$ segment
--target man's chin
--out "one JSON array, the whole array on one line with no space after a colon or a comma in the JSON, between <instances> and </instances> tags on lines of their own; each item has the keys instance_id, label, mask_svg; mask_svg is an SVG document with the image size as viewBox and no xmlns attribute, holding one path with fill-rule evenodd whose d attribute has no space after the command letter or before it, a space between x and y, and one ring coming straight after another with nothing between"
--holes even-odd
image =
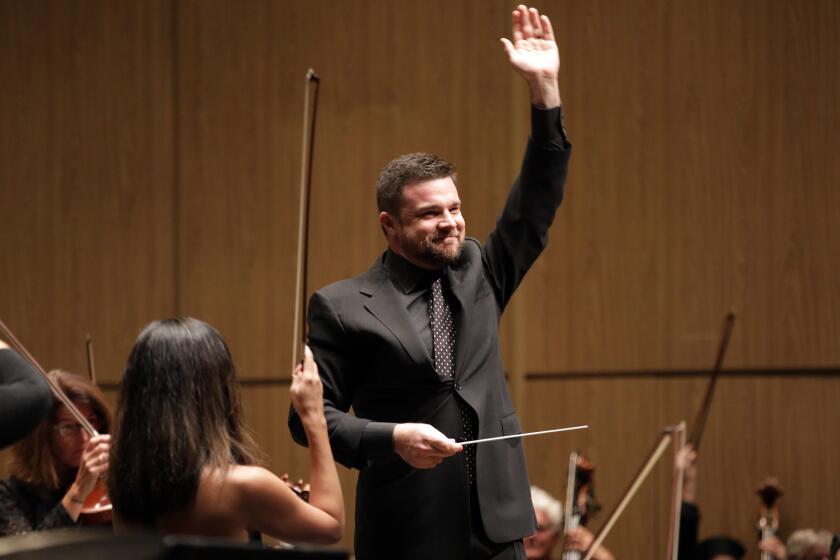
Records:
<instances>
[{"instance_id":1,"label":"man's chin","mask_svg":"<svg viewBox=\"0 0 840 560\"><path fill-rule=\"evenodd\" d=\"M446 244L439 246L436 245L429 248L425 255L438 264L444 266L449 265L453 265L460 260L463 250L463 242L459 242L456 246L446 246Z\"/></svg>"}]
</instances>

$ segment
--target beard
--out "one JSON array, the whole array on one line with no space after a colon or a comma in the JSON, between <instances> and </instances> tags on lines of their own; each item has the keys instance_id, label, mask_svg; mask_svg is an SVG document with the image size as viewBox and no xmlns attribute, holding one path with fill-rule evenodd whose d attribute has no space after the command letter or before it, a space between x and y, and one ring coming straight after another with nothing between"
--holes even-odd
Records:
<instances>
[{"instance_id":1,"label":"beard","mask_svg":"<svg viewBox=\"0 0 840 560\"><path fill-rule=\"evenodd\" d=\"M402 244L404 248L408 250L413 258L419 261L442 268L457 263L462 255L465 235L463 230L459 231L456 230L446 236L438 237L429 236L421 239L419 241L404 239ZM450 238L456 241L442 242Z\"/></svg>"}]
</instances>

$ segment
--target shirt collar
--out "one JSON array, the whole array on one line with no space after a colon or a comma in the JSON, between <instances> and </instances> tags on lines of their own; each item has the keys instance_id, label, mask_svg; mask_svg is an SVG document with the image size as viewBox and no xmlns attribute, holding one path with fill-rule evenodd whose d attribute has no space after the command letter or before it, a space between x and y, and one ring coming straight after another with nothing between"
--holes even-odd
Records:
<instances>
[{"instance_id":1,"label":"shirt collar","mask_svg":"<svg viewBox=\"0 0 840 560\"><path fill-rule=\"evenodd\" d=\"M414 265L401 256L388 249L384 258L384 265L388 273L391 278L405 294L409 294L415 291L420 287L426 289L435 279L445 276L445 270L431 270L423 269Z\"/></svg>"}]
</instances>

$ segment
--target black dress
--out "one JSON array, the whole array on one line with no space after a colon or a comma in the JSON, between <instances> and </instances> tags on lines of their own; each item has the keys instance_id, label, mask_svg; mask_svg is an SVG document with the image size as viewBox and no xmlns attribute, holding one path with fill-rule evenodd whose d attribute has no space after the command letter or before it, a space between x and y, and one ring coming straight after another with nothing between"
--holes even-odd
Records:
<instances>
[{"instance_id":1,"label":"black dress","mask_svg":"<svg viewBox=\"0 0 840 560\"><path fill-rule=\"evenodd\" d=\"M0 536L10 536L35 531L68 527L73 527L77 525L61 503L62 498L66 492L60 490L45 496L40 494L21 481L14 477L0 482Z\"/></svg>"}]
</instances>

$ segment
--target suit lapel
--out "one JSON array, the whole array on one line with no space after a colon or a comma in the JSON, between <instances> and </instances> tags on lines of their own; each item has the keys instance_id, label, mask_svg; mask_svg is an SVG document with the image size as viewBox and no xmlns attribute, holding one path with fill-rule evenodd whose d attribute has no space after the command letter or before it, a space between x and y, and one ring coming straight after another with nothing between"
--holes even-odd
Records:
<instances>
[{"instance_id":1,"label":"suit lapel","mask_svg":"<svg viewBox=\"0 0 840 560\"><path fill-rule=\"evenodd\" d=\"M401 304L394 287L383 267L379 266L372 271L371 278L365 284L360 291L364 294L369 296L369 300L364 304L365 308L390 331L399 342L411 359L418 365L426 364L433 370L432 360L419 336L411 326L411 322L408 314Z\"/></svg>"}]
</instances>

